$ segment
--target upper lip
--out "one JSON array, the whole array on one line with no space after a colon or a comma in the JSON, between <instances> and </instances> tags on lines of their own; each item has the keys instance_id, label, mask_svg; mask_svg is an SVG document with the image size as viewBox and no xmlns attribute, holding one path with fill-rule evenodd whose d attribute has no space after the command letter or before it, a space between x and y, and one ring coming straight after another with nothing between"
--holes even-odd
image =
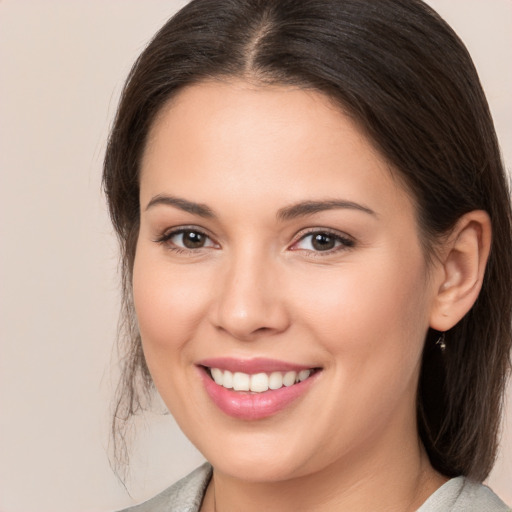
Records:
<instances>
[{"instance_id":1,"label":"upper lip","mask_svg":"<svg viewBox=\"0 0 512 512\"><path fill-rule=\"evenodd\" d=\"M241 372L249 374L264 373L269 373L277 371L298 371L316 368L314 365L306 365L273 359L263 358L237 359L239 358L219 357L221 358L210 358L199 361L197 365L212 368L216 368L233 372Z\"/></svg>"}]
</instances>

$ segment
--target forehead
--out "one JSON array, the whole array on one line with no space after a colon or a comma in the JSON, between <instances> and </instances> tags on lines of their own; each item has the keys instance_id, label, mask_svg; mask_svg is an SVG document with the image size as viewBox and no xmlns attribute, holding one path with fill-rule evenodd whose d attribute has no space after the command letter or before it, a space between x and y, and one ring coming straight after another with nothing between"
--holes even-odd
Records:
<instances>
[{"instance_id":1,"label":"forehead","mask_svg":"<svg viewBox=\"0 0 512 512\"><path fill-rule=\"evenodd\" d=\"M259 200L265 198L268 205L272 199L293 201L305 199L304 195L324 199L333 194L342 194L345 200L365 199L386 208L394 207L400 201L412 203L410 196L394 178L390 166L351 118L322 93L286 86L257 86L241 81L211 81L190 86L179 92L159 113L150 131L141 169L141 199L158 193L189 194L193 191L196 200L207 202L232 200L237 197Z\"/></svg>"}]
</instances>

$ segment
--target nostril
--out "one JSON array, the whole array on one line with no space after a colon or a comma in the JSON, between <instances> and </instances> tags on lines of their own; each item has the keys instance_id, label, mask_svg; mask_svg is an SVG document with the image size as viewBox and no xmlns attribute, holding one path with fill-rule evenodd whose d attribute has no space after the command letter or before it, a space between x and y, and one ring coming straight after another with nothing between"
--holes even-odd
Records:
<instances>
[{"instance_id":1,"label":"nostril","mask_svg":"<svg viewBox=\"0 0 512 512\"><path fill-rule=\"evenodd\" d=\"M270 300L267 302L255 298L251 301L242 301L236 302L234 297L228 297L218 303L217 307L212 309L212 322L218 331L223 331L238 339L249 341L262 336L270 336L285 331L289 324L289 316L282 303L276 300Z\"/></svg>"},{"instance_id":2,"label":"nostril","mask_svg":"<svg viewBox=\"0 0 512 512\"><path fill-rule=\"evenodd\" d=\"M231 325L230 327L219 325L215 327L218 331L230 336L238 340L243 341L254 341L266 337L272 336L281 332L281 330L276 328L268 327L259 327L255 329L248 328L243 330L240 325L236 326Z\"/></svg>"}]
</instances>

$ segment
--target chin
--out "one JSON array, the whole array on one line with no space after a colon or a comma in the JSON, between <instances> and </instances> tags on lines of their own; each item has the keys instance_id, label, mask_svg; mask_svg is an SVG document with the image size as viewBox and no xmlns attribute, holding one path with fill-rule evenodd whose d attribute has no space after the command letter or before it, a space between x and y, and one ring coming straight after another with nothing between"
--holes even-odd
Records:
<instances>
[{"instance_id":1,"label":"chin","mask_svg":"<svg viewBox=\"0 0 512 512\"><path fill-rule=\"evenodd\" d=\"M210 461L215 470L234 478L253 483L267 483L285 481L298 476L301 476L306 473L302 465L293 464L292 462L279 457L255 457L253 455L246 457L224 457ZM302 468L299 474L299 467Z\"/></svg>"},{"instance_id":2,"label":"chin","mask_svg":"<svg viewBox=\"0 0 512 512\"><path fill-rule=\"evenodd\" d=\"M271 433L266 435L261 433L249 432L248 435L224 434L218 438L229 439L229 442L221 442L211 443L211 440L200 442L193 440L205 457L217 471L230 476L234 478L256 483L264 483L282 481L307 474L309 470L309 462L314 454L309 452L307 445L298 438L293 439L293 436L285 436L288 442L284 441L282 437Z\"/></svg>"}]
</instances>

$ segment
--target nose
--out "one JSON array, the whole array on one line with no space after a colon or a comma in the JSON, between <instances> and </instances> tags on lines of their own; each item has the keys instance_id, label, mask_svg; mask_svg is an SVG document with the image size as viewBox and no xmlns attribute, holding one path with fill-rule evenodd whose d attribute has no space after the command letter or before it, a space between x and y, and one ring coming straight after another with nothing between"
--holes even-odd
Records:
<instances>
[{"instance_id":1,"label":"nose","mask_svg":"<svg viewBox=\"0 0 512 512\"><path fill-rule=\"evenodd\" d=\"M249 341L283 332L289 327L289 316L286 304L286 297L280 284L279 265L270 258L266 258L255 251L246 250L243 254L233 255L219 274L218 284L212 309L212 322L217 329L226 332L238 340Z\"/></svg>"}]
</instances>

